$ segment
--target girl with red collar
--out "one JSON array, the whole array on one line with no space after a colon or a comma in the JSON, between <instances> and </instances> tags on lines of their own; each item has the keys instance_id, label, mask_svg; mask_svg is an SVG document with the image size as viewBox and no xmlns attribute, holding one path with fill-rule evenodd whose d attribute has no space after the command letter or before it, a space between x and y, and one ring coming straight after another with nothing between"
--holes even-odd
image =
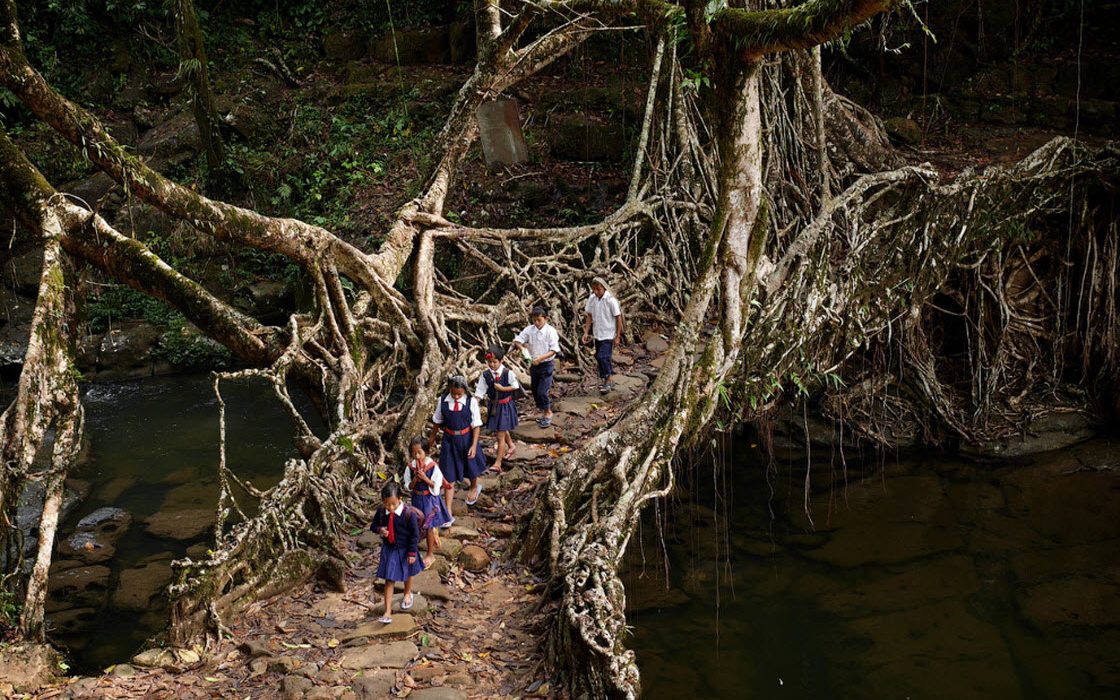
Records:
<instances>
[{"instance_id":1,"label":"girl with red collar","mask_svg":"<svg viewBox=\"0 0 1120 700\"><path fill-rule=\"evenodd\" d=\"M417 509L402 502L400 495L400 487L391 481L381 489L382 505L375 513L370 530L382 536L382 546L376 576L384 580L384 614L378 621L386 625L392 622L391 611L393 592L397 581L404 581L404 593L401 604L402 611L413 607L412 578L425 568L418 557L418 545L423 529L424 515Z\"/></svg>"}]
</instances>

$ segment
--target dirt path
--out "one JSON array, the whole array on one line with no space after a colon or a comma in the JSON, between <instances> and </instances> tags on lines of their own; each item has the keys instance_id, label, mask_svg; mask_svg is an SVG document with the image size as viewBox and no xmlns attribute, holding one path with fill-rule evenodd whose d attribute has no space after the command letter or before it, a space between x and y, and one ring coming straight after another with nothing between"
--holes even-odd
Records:
<instances>
[{"instance_id":1,"label":"dirt path","mask_svg":"<svg viewBox=\"0 0 1120 700\"><path fill-rule=\"evenodd\" d=\"M398 593L390 626L378 623L380 598L376 571L379 537L356 527L347 546L350 565L345 575L345 592L332 592L315 580L272 599L252 604L229 627L234 637L209 650L149 650L97 677L76 678L34 696L38 700L53 698L214 698L306 700L341 698L352 700L409 697L415 700L461 700L475 698L556 697L538 644L538 632L552 608L539 600L543 582L507 556L516 526L529 515L537 487L547 479L554 460L612 421L646 386L668 344L657 335L643 343L616 350L617 390L605 398L598 395L595 378L564 366L558 367L554 426L543 430L523 413L521 427L514 433L518 453L502 475L483 476L484 491L477 506L468 509L462 501L466 489L457 490L456 523L442 538L443 546L435 564L415 579L416 601L411 613L400 613Z\"/></svg>"}]
</instances>

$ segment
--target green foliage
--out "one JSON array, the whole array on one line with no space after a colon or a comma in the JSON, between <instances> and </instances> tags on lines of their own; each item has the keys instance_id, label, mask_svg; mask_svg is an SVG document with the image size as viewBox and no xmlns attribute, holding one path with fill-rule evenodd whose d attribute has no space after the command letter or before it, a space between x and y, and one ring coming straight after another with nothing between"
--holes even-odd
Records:
<instances>
[{"instance_id":1,"label":"green foliage","mask_svg":"<svg viewBox=\"0 0 1120 700\"><path fill-rule=\"evenodd\" d=\"M86 307L90 329L94 332L105 332L112 324L124 319L143 319L148 322L161 327L168 326L177 313L165 303L126 286L118 284L112 284L102 289L99 294L88 301Z\"/></svg>"},{"instance_id":2,"label":"green foliage","mask_svg":"<svg viewBox=\"0 0 1120 700\"><path fill-rule=\"evenodd\" d=\"M0 630L7 628L13 628L18 624L21 608L18 598L12 591L4 589L0 589Z\"/></svg>"},{"instance_id":3,"label":"green foliage","mask_svg":"<svg viewBox=\"0 0 1120 700\"><path fill-rule=\"evenodd\" d=\"M156 356L179 368L196 370L224 368L232 364L232 356L229 350L215 341L201 334L191 327L183 317L177 313L172 316L166 333L161 337L159 346L155 352Z\"/></svg>"}]
</instances>

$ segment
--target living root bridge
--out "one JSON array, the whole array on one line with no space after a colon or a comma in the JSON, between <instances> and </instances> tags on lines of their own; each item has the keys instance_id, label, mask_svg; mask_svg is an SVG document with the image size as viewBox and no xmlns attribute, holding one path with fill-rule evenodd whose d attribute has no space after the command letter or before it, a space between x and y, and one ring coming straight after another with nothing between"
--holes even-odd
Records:
<instances>
[{"instance_id":1,"label":"living root bridge","mask_svg":"<svg viewBox=\"0 0 1120 700\"><path fill-rule=\"evenodd\" d=\"M113 139L92 114L55 92L23 56L13 0L0 0L0 84L133 195L194 226L199 235L284 255L302 267L315 290L317 308L276 328L246 317L132 240L56 193L0 129L0 159L17 176L0 183L0 195L43 246L56 237L66 254L176 307L204 332L232 348L252 369L215 378L216 394L227 379L266 381L292 417L299 457L288 462L281 483L263 493L232 471L220 456L221 492L213 553L204 561L181 560L173 587L173 642L215 636L240 607L337 562L337 545L349 518L363 518L378 471L399 462L408 437L421 432L449 370L473 365L477 348L499 340L523 315L523 300L551 299L557 307L578 308L592 275L608 274L631 319L653 320L676 328L666 362L648 392L613 425L559 463L524 534L521 556L548 565L561 611L547 638L573 697L637 697L640 687L633 654L624 648L625 594L616 570L643 506L672 489L672 460L682 442L700 435L732 385L751 416L771 409L791 374L809 380L837 370L852 353L921 308L955 268L1022 235L1019 223L1069 206L1070 182L1115 184L1115 152L1088 153L1068 142L1054 143L1016 169L970 173L945 186L926 168L904 168L856 178L894 161L873 118L827 90L811 52L758 57L799 40L734 35L736 24L684 11L685 27L722 101L707 114L677 54L682 6L661 2L531 2L478 4L479 59L433 145L434 163L420 195L401 206L377 251L358 250L325 229L210 199L157 173ZM563 228L477 228L452 224L442 214L460 164L474 143L476 108L565 54L593 33L616 28L633 10L658 40L627 200L603 223ZM814 0L795 9L810 26L835 35L890 3ZM289 374L313 389L329 423L325 436L312 435L286 396ZM0 502L9 512L24 478L7 438ZM485 270L486 282L448 279L436 263L444 256L461 256ZM51 371L51 391L70 390L62 373ZM44 214L46 204L62 223L61 234Z\"/></svg>"}]
</instances>

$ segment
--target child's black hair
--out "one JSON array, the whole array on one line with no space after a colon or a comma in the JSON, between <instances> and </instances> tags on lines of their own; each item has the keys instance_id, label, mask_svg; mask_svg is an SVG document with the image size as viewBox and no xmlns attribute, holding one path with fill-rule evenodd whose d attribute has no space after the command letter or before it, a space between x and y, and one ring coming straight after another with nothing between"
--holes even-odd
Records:
<instances>
[{"instance_id":1,"label":"child's black hair","mask_svg":"<svg viewBox=\"0 0 1120 700\"><path fill-rule=\"evenodd\" d=\"M497 345L491 345L488 349L485 358L488 359L492 358L501 361L504 359L505 353L504 349Z\"/></svg>"},{"instance_id":2,"label":"child's black hair","mask_svg":"<svg viewBox=\"0 0 1120 700\"><path fill-rule=\"evenodd\" d=\"M410 452L412 447L420 446L422 450L425 454L429 452L429 440L423 436L416 436L410 440Z\"/></svg>"},{"instance_id":3,"label":"child's black hair","mask_svg":"<svg viewBox=\"0 0 1120 700\"><path fill-rule=\"evenodd\" d=\"M401 487L395 482L388 482L381 488L381 496L382 500L392 497L400 498L401 494Z\"/></svg>"},{"instance_id":4,"label":"child's black hair","mask_svg":"<svg viewBox=\"0 0 1120 700\"><path fill-rule=\"evenodd\" d=\"M548 308L542 304L539 304L532 307L530 316L533 317L540 316L548 318L549 314L548 312Z\"/></svg>"}]
</instances>

